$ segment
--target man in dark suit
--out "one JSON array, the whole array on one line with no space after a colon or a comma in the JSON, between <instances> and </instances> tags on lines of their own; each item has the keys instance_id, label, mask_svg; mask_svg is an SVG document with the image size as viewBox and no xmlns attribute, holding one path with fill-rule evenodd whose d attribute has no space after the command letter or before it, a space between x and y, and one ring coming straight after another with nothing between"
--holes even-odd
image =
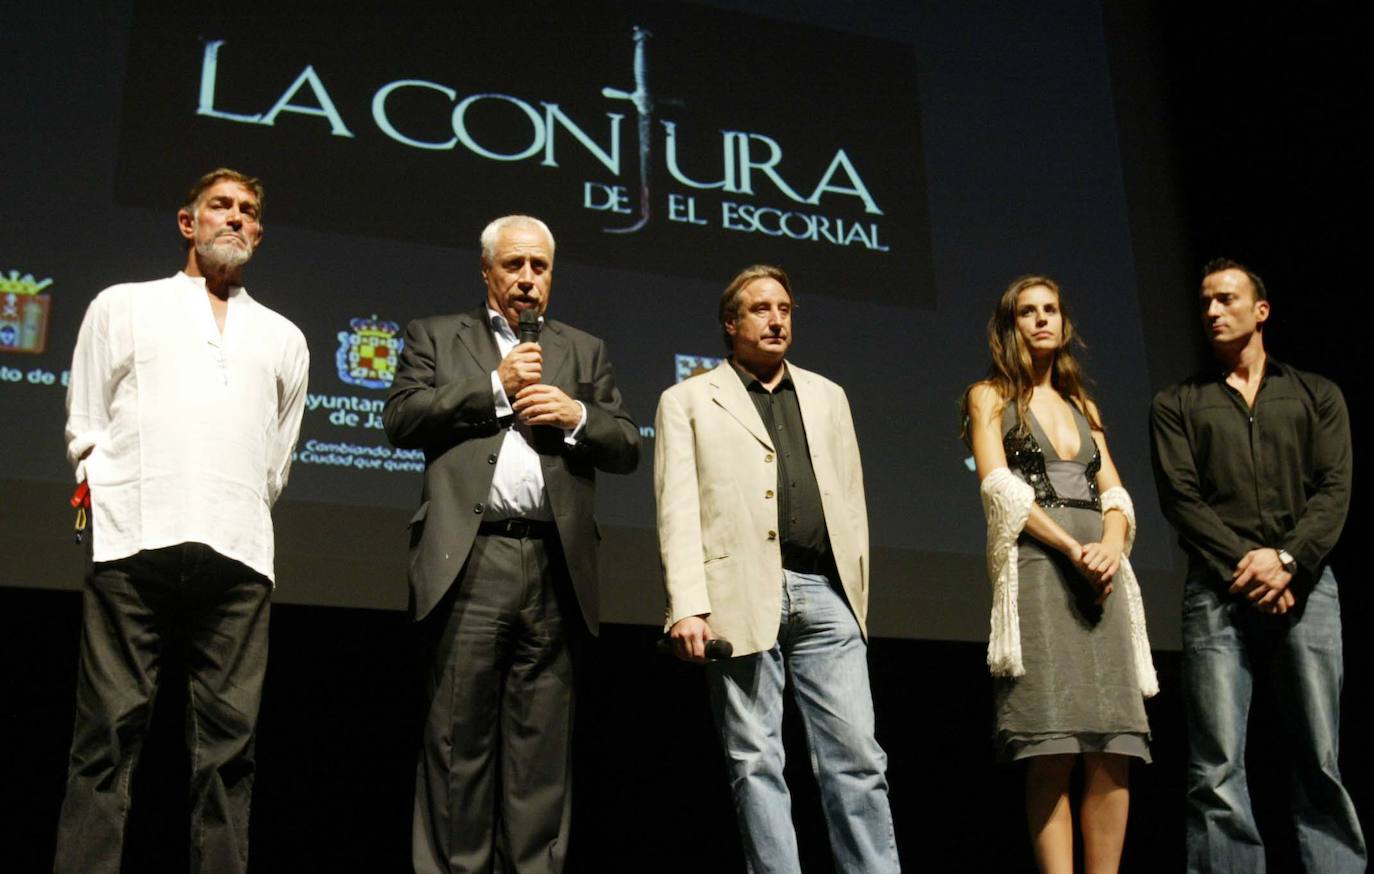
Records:
<instances>
[{"instance_id":1,"label":"man in dark suit","mask_svg":"<svg viewBox=\"0 0 1374 874\"><path fill-rule=\"evenodd\" d=\"M599 629L596 549L599 536L593 514L595 470L626 474L638 465L639 435L622 402L603 341L562 323L541 318L549 301L555 243L545 223L529 216L507 216L491 222L481 235L485 304L467 313L418 319L408 326L400 366L383 414L386 432L396 447L424 449L426 469L421 505L410 523L409 573L413 616L430 634L434 649L427 681L428 711L417 773L412 849L415 872L491 871L560 872L568 841L570 745L576 652L580 641ZM539 313L543 327L537 342L523 342L516 336L522 311Z\"/></svg>"}]
</instances>

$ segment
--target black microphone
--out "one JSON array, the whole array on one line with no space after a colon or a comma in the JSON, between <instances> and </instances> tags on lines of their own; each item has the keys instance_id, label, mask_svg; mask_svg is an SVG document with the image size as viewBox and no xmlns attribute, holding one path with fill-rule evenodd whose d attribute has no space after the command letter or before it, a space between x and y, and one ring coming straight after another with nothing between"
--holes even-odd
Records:
<instances>
[{"instance_id":1,"label":"black microphone","mask_svg":"<svg viewBox=\"0 0 1374 874\"><path fill-rule=\"evenodd\" d=\"M705 657L709 662L731 658L733 654L733 646L728 640L721 638L713 638L705 642ZM671 656L675 655L671 638L665 636L658 639L656 643L656 649L660 655Z\"/></svg>"},{"instance_id":2,"label":"black microphone","mask_svg":"<svg viewBox=\"0 0 1374 874\"><path fill-rule=\"evenodd\" d=\"M519 315L518 324L518 338L520 343L537 343L542 326L538 313L532 309L522 309Z\"/></svg>"}]
</instances>

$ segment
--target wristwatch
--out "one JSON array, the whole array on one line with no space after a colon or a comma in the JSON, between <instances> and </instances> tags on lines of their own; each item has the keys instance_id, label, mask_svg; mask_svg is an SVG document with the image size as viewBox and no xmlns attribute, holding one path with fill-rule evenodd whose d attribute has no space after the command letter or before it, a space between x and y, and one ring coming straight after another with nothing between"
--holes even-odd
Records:
<instances>
[{"instance_id":1,"label":"wristwatch","mask_svg":"<svg viewBox=\"0 0 1374 874\"><path fill-rule=\"evenodd\" d=\"M1285 549L1279 548L1276 551L1278 555L1281 565L1285 571L1291 575L1296 573L1297 567L1296 559Z\"/></svg>"}]
</instances>

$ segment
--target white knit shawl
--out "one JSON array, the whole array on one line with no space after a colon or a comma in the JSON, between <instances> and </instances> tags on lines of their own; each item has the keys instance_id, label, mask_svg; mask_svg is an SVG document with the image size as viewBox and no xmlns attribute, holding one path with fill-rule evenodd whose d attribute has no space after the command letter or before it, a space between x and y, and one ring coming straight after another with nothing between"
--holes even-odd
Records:
<instances>
[{"instance_id":1,"label":"white knit shawl","mask_svg":"<svg viewBox=\"0 0 1374 874\"><path fill-rule=\"evenodd\" d=\"M980 488L987 524L987 566L993 594L987 662L993 676L1019 677L1025 674L1021 649L1018 607L1017 541L1034 505L1034 489L1004 466L988 473ZM1117 485L1100 495L1103 514L1116 508L1125 516L1128 525L1120 566L1114 581L1115 587L1126 600L1129 615L1131 642L1138 686L1147 699L1158 693L1158 683L1151 656L1140 589L1128 557L1134 542L1136 523L1132 501L1124 488Z\"/></svg>"}]
</instances>

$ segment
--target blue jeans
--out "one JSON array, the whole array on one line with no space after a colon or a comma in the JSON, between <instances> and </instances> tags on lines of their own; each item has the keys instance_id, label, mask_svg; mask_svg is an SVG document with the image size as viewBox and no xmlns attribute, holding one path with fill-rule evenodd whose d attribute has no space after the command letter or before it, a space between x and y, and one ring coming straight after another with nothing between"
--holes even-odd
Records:
<instances>
[{"instance_id":1,"label":"blue jeans","mask_svg":"<svg viewBox=\"0 0 1374 874\"><path fill-rule=\"evenodd\" d=\"M856 620L841 591L824 576L784 571L781 621L777 643L768 651L708 664L707 673L713 713L725 753L748 869L751 874L796 874L800 869L788 789L784 780L784 752L781 734L785 681L788 674L805 727L837 871L876 874L900 871L887 793L886 756L874 738L874 716L866 661L867 647Z\"/></svg>"},{"instance_id":2,"label":"blue jeans","mask_svg":"<svg viewBox=\"0 0 1374 874\"><path fill-rule=\"evenodd\" d=\"M1265 851L1252 814L1246 778L1246 730L1252 691L1252 667L1264 666L1272 680L1293 765L1291 806L1303 863L1308 872L1364 872L1367 852L1353 802L1341 783L1338 767L1339 711L1342 676L1341 624L1336 580L1328 567L1309 596L1284 617L1270 617L1237 600L1214 582L1189 579L1185 588L1183 619L1183 675L1189 751L1185 821L1188 872L1259 874L1265 871Z\"/></svg>"}]
</instances>

